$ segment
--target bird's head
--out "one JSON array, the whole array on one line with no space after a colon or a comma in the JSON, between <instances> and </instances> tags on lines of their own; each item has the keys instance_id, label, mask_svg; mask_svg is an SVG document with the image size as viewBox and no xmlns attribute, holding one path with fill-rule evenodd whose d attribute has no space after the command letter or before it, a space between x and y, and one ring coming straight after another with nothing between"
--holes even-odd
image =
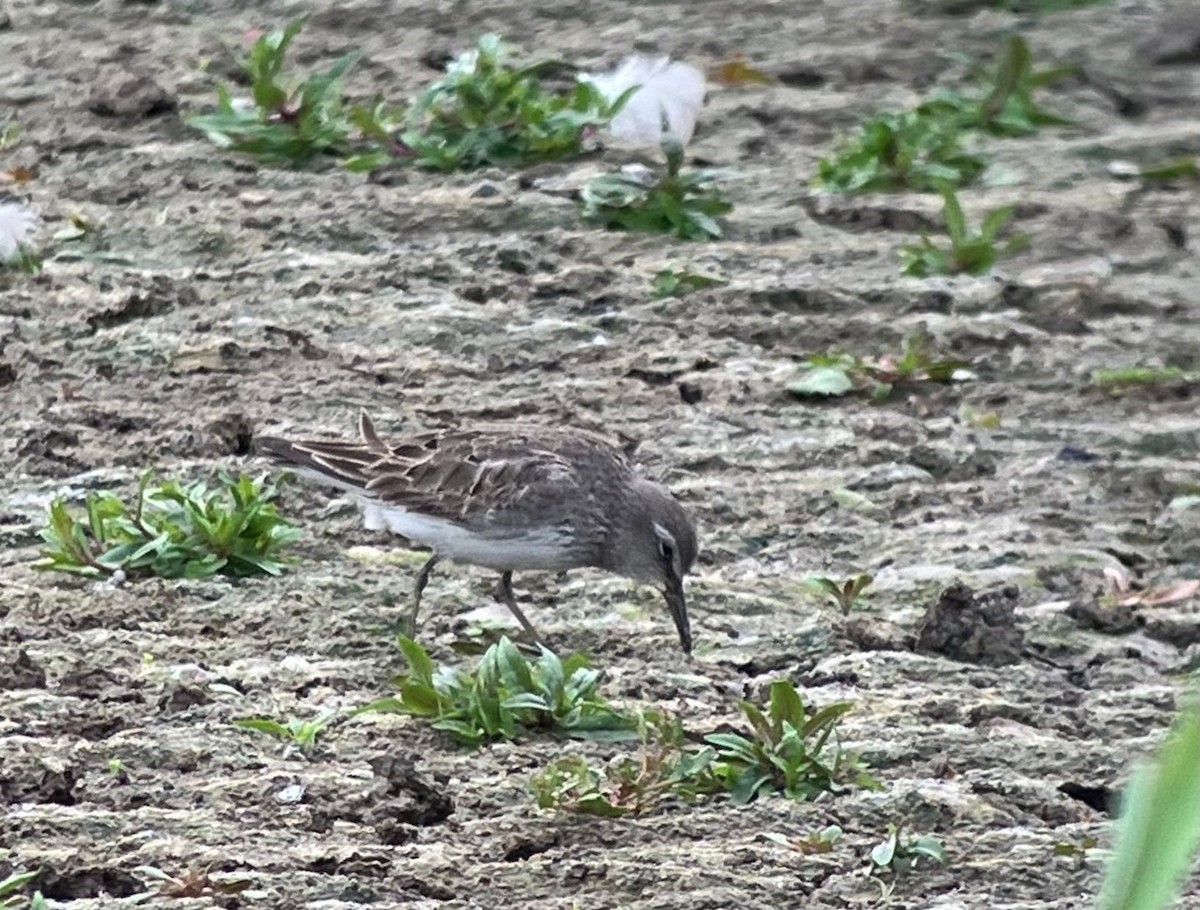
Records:
<instances>
[{"instance_id":1,"label":"bird's head","mask_svg":"<svg viewBox=\"0 0 1200 910\"><path fill-rule=\"evenodd\" d=\"M662 590L670 613L678 632L681 646L685 653L691 653L692 641L683 580L694 564L698 550L696 529L690 518L666 488L650 481L639 479L632 486L619 525L612 531L607 569L642 583L654 585Z\"/></svg>"}]
</instances>

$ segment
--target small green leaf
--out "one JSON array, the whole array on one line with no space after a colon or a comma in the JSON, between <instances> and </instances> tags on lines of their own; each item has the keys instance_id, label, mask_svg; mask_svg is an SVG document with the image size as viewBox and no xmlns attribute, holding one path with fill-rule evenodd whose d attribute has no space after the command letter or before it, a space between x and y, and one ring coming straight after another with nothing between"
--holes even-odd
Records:
<instances>
[{"instance_id":1,"label":"small green leaf","mask_svg":"<svg viewBox=\"0 0 1200 910\"><path fill-rule=\"evenodd\" d=\"M765 743L773 742L775 735L772 724L758 707L749 701L741 701L738 706L750 724L759 740Z\"/></svg>"},{"instance_id":2,"label":"small green leaf","mask_svg":"<svg viewBox=\"0 0 1200 910\"><path fill-rule=\"evenodd\" d=\"M357 717L361 714L392 713L404 713L404 703L401 699L391 698L378 699L356 708L350 713L350 717Z\"/></svg>"},{"instance_id":3,"label":"small green leaf","mask_svg":"<svg viewBox=\"0 0 1200 910\"><path fill-rule=\"evenodd\" d=\"M402 684L400 701L404 712L430 717L439 716L442 712L442 701L437 691L430 686L414 680Z\"/></svg>"},{"instance_id":4,"label":"small green leaf","mask_svg":"<svg viewBox=\"0 0 1200 910\"><path fill-rule=\"evenodd\" d=\"M1200 156L1187 156L1167 160L1142 167L1139 175L1148 182L1154 182L1195 181L1200 180Z\"/></svg>"},{"instance_id":5,"label":"small green leaf","mask_svg":"<svg viewBox=\"0 0 1200 910\"><path fill-rule=\"evenodd\" d=\"M575 652L567 656L562 662L562 673L566 679L574 679L580 671L587 669L589 661L588 655L582 652Z\"/></svg>"},{"instance_id":6,"label":"small green leaf","mask_svg":"<svg viewBox=\"0 0 1200 910\"><path fill-rule=\"evenodd\" d=\"M981 237L987 241L993 241L1001 229L1012 217L1015 210L1015 206L1009 205L994 210L985 215L981 225Z\"/></svg>"},{"instance_id":7,"label":"small green leaf","mask_svg":"<svg viewBox=\"0 0 1200 910\"><path fill-rule=\"evenodd\" d=\"M894 833L886 839L873 847L869 854L871 860L876 866L886 868L891 866L895 858L898 845L898 833Z\"/></svg>"},{"instance_id":8,"label":"small green leaf","mask_svg":"<svg viewBox=\"0 0 1200 910\"><path fill-rule=\"evenodd\" d=\"M738 805L745 805L753 801L760 791L770 783L771 776L754 767L748 767L738 774L730 790L730 794L734 803Z\"/></svg>"},{"instance_id":9,"label":"small green leaf","mask_svg":"<svg viewBox=\"0 0 1200 910\"><path fill-rule=\"evenodd\" d=\"M233 720L233 725L243 729L264 733L278 739L287 740L291 738L291 732L287 726L275 720L264 718L242 718Z\"/></svg>"},{"instance_id":10,"label":"small green leaf","mask_svg":"<svg viewBox=\"0 0 1200 910\"><path fill-rule=\"evenodd\" d=\"M501 703L501 707L510 710L530 709L540 711L549 711L550 707L542 696L531 693L519 693L504 699Z\"/></svg>"},{"instance_id":11,"label":"small green leaf","mask_svg":"<svg viewBox=\"0 0 1200 910\"><path fill-rule=\"evenodd\" d=\"M769 710L772 723L776 729L780 729L785 722L799 728L805 724L805 713L804 706L799 694L791 683L785 680L777 680L771 684L769 696Z\"/></svg>"},{"instance_id":12,"label":"small green leaf","mask_svg":"<svg viewBox=\"0 0 1200 910\"><path fill-rule=\"evenodd\" d=\"M788 385L788 391L799 396L837 396L846 394L854 389L854 384L847 372L839 367L819 367L808 370Z\"/></svg>"},{"instance_id":13,"label":"small green leaf","mask_svg":"<svg viewBox=\"0 0 1200 910\"><path fill-rule=\"evenodd\" d=\"M944 209L943 211L947 234L953 246L960 244L967 238L968 234L964 212L955 193L948 189L943 192Z\"/></svg>"},{"instance_id":14,"label":"small green leaf","mask_svg":"<svg viewBox=\"0 0 1200 910\"><path fill-rule=\"evenodd\" d=\"M579 812L599 817L616 818L628 815L632 810L628 808L614 805L599 794L588 794L580 799L576 805Z\"/></svg>"},{"instance_id":15,"label":"small green leaf","mask_svg":"<svg viewBox=\"0 0 1200 910\"><path fill-rule=\"evenodd\" d=\"M638 736L636 731L620 715L615 715L606 718L596 717L568 726L567 733L573 738L593 742L606 743L627 742L637 740Z\"/></svg>"},{"instance_id":16,"label":"small green leaf","mask_svg":"<svg viewBox=\"0 0 1200 910\"><path fill-rule=\"evenodd\" d=\"M720 757L724 760L735 759L750 765L756 765L759 756L753 743L738 734L721 734L710 734L705 737L706 742L717 747Z\"/></svg>"},{"instance_id":17,"label":"small green leaf","mask_svg":"<svg viewBox=\"0 0 1200 910\"><path fill-rule=\"evenodd\" d=\"M397 644L409 668L410 677L416 682L431 686L434 672L434 666L426 651L415 641L402 635L397 635Z\"/></svg>"},{"instance_id":18,"label":"small green leaf","mask_svg":"<svg viewBox=\"0 0 1200 910\"><path fill-rule=\"evenodd\" d=\"M916 854L926 857L943 866L947 861L947 854L944 846L939 839L931 835L925 835L915 840L911 845L911 850Z\"/></svg>"},{"instance_id":19,"label":"small green leaf","mask_svg":"<svg viewBox=\"0 0 1200 910\"><path fill-rule=\"evenodd\" d=\"M39 869L31 872L15 873L10 875L0 882L0 897L6 897L18 893L24 889L24 886L37 877L40 871Z\"/></svg>"}]
</instances>

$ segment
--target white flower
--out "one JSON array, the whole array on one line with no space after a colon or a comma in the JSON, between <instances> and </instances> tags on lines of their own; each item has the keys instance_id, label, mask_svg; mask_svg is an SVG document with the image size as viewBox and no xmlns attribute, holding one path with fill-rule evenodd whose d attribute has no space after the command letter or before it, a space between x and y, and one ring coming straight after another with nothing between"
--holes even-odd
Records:
<instances>
[{"instance_id":1,"label":"white flower","mask_svg":"<svg viewBox=\"0 0 1200 910\"><path fill-rule=\"evenodd\" d=\"M19 252L28 244L36 223L36 215L31 209L16 203L0 203L0 263L8 263L16 259Z\"/></svg>"},{"instance_id":2,"label":"white flower","mask_svg":"<svg viewBox=\"0 0 1200 910\"><path fill-rule=\"evenodd\" d=\"M706 89L704 73L694 66L679 62L671 62L669 58L634 55L625 59L614 72L603 74L585 74L578 78L593 84L611 103L630 87L639 86L608 126L607 137L612 145L625 148L658 148L666 138L686 147L693 134L697 117L703 104Z\"/></svg>"}]
</instances>

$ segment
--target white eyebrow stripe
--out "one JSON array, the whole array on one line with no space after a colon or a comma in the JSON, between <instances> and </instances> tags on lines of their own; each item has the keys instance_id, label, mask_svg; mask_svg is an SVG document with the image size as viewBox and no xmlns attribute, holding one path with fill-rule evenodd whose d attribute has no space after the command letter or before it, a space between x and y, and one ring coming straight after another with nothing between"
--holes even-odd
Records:
<instances>
[{"instance_id":1,"label":"white eyebrow stripe","mask_svg":"<svg viewBox=\"0 0 1200 910\"><path fill-rule=\"evenodd\" d=\"M674 537L665 527L655 521L652 525L655 534L662 540L669 543L674 546L676 542Z\"/></svg>"}]
</instances>

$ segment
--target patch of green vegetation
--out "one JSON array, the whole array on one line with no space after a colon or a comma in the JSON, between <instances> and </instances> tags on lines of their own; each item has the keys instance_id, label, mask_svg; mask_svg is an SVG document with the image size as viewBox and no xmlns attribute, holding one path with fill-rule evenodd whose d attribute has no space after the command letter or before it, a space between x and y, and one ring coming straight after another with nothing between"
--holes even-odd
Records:
<instances>
[{"instance_id":1,"label":"patch of green vegetation","mask_svg":"<svg viewBox=\"0 0 1200 910\"><path fill-rule=\"evenodd\" d=\"M1028 246L1029 238L1023 234L1014 235L1005 243L999 244L997 238L1013 216L1014 207L1010 205L989 212L984 218L978 231L972 231L967 224L964 212L956 194L950 189L943 189L943 214L949 245L948 249L937 245L926 235L917 243L905 244L901 249L903 275L917 277L960 274L979 275L988 273L1000 257L1012 254Z\"/></svg>"},{"instance_id":2,"label":"patch of green vegetation","mask_svg":"<svg viewBox=\"0 0 1200 910\"><path fill-rule=\"evenodd\" d=\"M20 144L22 134L20 125L14 120L5 120L0 126L0 151L5 151L14 147Z\"/></svg>"},{"instance_id":3,"label":"patch of green vegetation","mask_svg":"<svg viewBox=\"0 0 1200 910\"><path fill-rule=\"evenodd\" d=\"M218 147L252 155L272 163L301 166L322 155L344 155L349 151L352 125L343 106L342 81L361 55L356 52L342 56L326 72L311 75L301 80L283 72L285 53L303 27L307 17L301 16L280 30L271 31L256 39L241 65L251 84L251 103L236 101L228 87L219 86L217 108L214 113L192 116L187 123L202 132Z\"/></svg>"},{"instance_id":4,"label":"patch of green vegetation","mask_svg":"<svg viewBox=\"0 0 1200 910\"><path fill-rule=\"evenodd\" d=\"M918 109L908 111L881 113L864 123L855 138L844 143L831 155L820 159L816 181L818 186L846 193L886 192L903 190L932 191L944 185L962 186L974 183L987 168L984 159L966 149L964 133L956 119Z\"/></svg>"},{"instance_id":5,"label":"patch of green vegetation","mask_svg":"<svg viewBox=\"0 0 1200 910\"><path fill-rule=\"evenodd\" d=\"M840 721L854 706L848 702L834 703L809 713L800 695L789 681L777 681L771 684L766 712L751 702L742 700L739 705L751 728L749 735L737 733L712 733L704 738L716 751L708 771L721 788L729 792L735 803L746 804L760 795L777 793L794 800L810 800L847 782L871 789L879 787L855 755L842 749L837 732Z\"/></svg>"},{"instance_id":6,"label":"patch of green vegetation","mask_svg":"<svg viewBox=\"0 0 1200 910\"><path fill-rule=\"evenodd\" d=\"M810 800L845 783L874 788L878 786L854 755L843 750L837 740L837 725L853 705L839 702L809 713L794 686L785 680L772 683L766 712L747 700L738 704L751 729L747 733L727 732L707 734L704 746L688 746L679 722L658 713L646 712L637 723L641 747L637 757L623 756L601 769L594 769L582 758L570 756L553 762L535 777L531 785L541 807L612 817L645 813L669 795L687 799L727 792L735 803L744 804L774 792L795 800Z\"/></svg>"},{"instance_id":7,"label":"patch of green vegetation","mask_svg":"<svg viewBox=\"0 0 1200 910\"><path fill-rule=\"evenodd\" d=\"M873 582L873 575L861 573L850 578L840 581L824 576L811 576L805 580L805 585L815 592L828 596L844 615L848 615L854 608L858 599Z\"/></svg>"},{"instance_id":8,"label":"patch of green vegetation","mask_svg":"<svg viewBox=\"0 0 1200 910\"><path fill-rule=\"evenodd\" d=\"M580 738L608 740L631 739L636 736L636 720L611 708L597 693L600 671L588 668L586 655L574 654L562 659L544 647L535 661L528 660L507 637L487 649L474 670L468 673L446 665L436 668L425 650L412 639L399 635L397 643L410 669L398 682L399 694L366 705L355 713L389 711L432 719L433 728L447 732L460 744L474 747L491 740L510 740L534 732L552 732Z\"/></svg>"},{"instance_id":9,"label":"patch of green vegetation","mask_svg":"<svg viewBox=\"0 0 1200 910\"><path fill-rule=\"evenodd\" d=\"M946 383L973 379L969 361L952 358L939 358L931 353L932 339L924 328L916 328L903 336L901 356L868 360L843 352L809 355L800 367L799 376L787 386L789 392L800 397L866 394L876 403L886 401L897 387L929 382Z\"/></svg>"},{"instance_id":10,"label":"patch of green vegetation","mask_svg":"<svg viewBox=\"0 0 1200 910\"><path fill-rule=\"evenodd\" d=\"M0 262L0 269L8 269L28 275L38 274L43 268L43 260L39 253L25 247L19 247L11 259Z\"/></svg>"},{"instance_id":11,"label":"patch of green vegetation","mask_svg":"<svg viewBox=\"0 0 1200 910\"><path fill-rule=\"evenodd\" d=\"M293 718L283 721L265 717L242 718L232 721L235 727L264 734L286 744L285 754L295 752L305 757L311 757L316 750L318 737L326 730L337 715L336 711L327 710L308 720Z\"/></svg>"},{"instance_id":12,"label":"patch of green vegetation","mask_svg":"<svg viewBox=\"0 0 1200 910\"><path fill-rule=\"evenodd\" d=\"M1091 384L1113 391L1121 391L1136 387L1142 387L1168 384L1200 382L1200 371L1188 370L1173 366L1154 366L1133 365L1119 368L1104 368L1091 371Z\"/></svg>"},{"instance_id":13,"label":"patch of green vegetation","mask_svg":"<svg viewBox=\"0 0 1200 910\"><path fill-rule=\"evenodd\" d=\"M976 68L973 77L978 90L968 93L944 90L937 92L918 108L930 116L956 122L960 130L977 131L999 136L1018 137L1032 135L1045 126L1072 127L1075 123L1039 105L1034 98L1035 91L1077 71L1078 67L1055 67L1035 71L1030 49L1022 37L1014 35L1009 41L995 70Z\"/></svg>"},{"instance_id":14,"label":"patch of green vegetation","mask_svg":"<svg viewBox=\"0 0 1200 910\"><path fill-rule=\"evenodd\" d=\"M1011 37L995 70L976 70L977 91L942 90L909 111L880 113L863 124L856 136L819 161L816 186L847 193L903 191L938 191L974 184L986 170L987 162L967 146L981 134L1024 136L1050 125L1064 126L1072 124L1035 103L1033 91L1073 71L1070 67L1034 70L1029 48L1020 36Z\"/></svg>"},{"instance_id":15,"label":"patch of green vegetation","mask_svg":"<svg viewBox=\"0 0 1200 910\"><path fill-rule=\"evenodd\" d=\"M216 490L201 481L185 486L171 481L151 487L152 473L146 472L139 483L136 502L131 509L110 492L92 493L86 497L84 516L75 517L61 498L50 505L48 526L39 533L46 545L36 568L68 572L88 576L102 576L122 572L126 576L186 577L278 575L284 566L279 553L298 538L300 531L281 517L274 503L278 487L262 478L220 476Z\"/></svg>"},{"instance_id":16,"label":"patch of green vegetation","mask_svg":"<svg viewBox=\"0 0 1200 910\"><path fill-rule=\"evenodd\" d=\"M610 102L593 84L578 79L569 89L545 88L545 76L567 69L559 60L521 63L497 35L483 36L473 49L450 63L443 77L434 82L403 111L378 100L373 105L345 107L342 82L361 55L355 51L336 60L327 71L301 79L284 71L286 52L303 27L306 16L257 38L241 64L251 84L250 100L236 100L228 87L219 87L216 112L193 116L187 121L219 147L245 153L273 163L300 167L322 156L342 157L351 171L370 171L396 162L446 172L489 166L517 167L579 155L589 133L609 123L633 90Z\"/></svg>"},{"instance_id":17,"label":"patch of green vegetation","mask_svg":"<svg viewBox=\"0 0 1200 910\"><path fill-rule=\"evenodd\" d=\"M473 49L450 63L444 76L428 87L413 103L405 115L400 140L416 166L442 171L466 170L486 166L518 167L580 155L586 134L607 124L629 97L631 91L610 103L596 86L578 79L569 90L552 91L543 86L544 75L565 69L562 62L554 60L518 64L510 48L495 34L481 37Z\"/></svg>"},{"instance_id":18,"label":"patch of green vegetation","mask_svg":"<svg viewBox=\"0 0 1200 910\"><path fill-rule=\"evenodd\" d=\"M724 278L685 271L676 271L672 269L665 269L658 272L653 279L652 294L655 299L662 299L670 297L683 297L697 290L724 286L728 283Z\"/></svg>"},{"instance_id":19,"label":"patch of green vegetation","mask_svg":"<svg viewBox=\"0 0 1200 910\"><path fill-rule=\"evenodd\" d=\"M684 240L715 240L723 235L717 218L732 211L733 206L721 196L716 186L721 172L713 170L682 171L684 153L682 145L668 141L662 146L666 157L666 169L662 176L624 171L600 175L589 181L582 190L582 210L585 218L610 230L623 230L673 234Z\"/></svg>"},{"instance_id":20,"label":"patch of green vegetation","mask_svg":"<svg viewBox=\"0 0 1200 910\"><path fill-rule=\"evenodd\" d=\"M533 778L530 787L539 806L572 813L611 817L646 814L658 806L663 799L672 796L691 798L712 790L711 779L704 774L714 758L711 749L685 751L685 738L680 722L662 712L646 711L636 718L639 747L638 755L622 755L600 769L594 769L582 756L568 756L555 760Z\"/></svg>"},{"instance_id":21,"label":"patch of green vegetation","mask_svg":"<svg viewBox=\"0 0 1200 910\"><path fill-rule=\"evenodd\" d=\"M1190 182L1200 180L1200 156L1182 156L1144 166L1140 170L1140 178L1153 183L1170 183L1183 181Z\"/></svg>"},{"instance_id":22,"label":"patch of green vegetation","mask_svg":"<svg viewBox=\"0 0 1200 910\"><path fill-rule=\"evenodd\" d=\"M1155 761L1139 769L1126 787L1114 851L1109 862L1097 906L1099 910L1163 910L1171 905L1185 876L1194 867L1200 832L1200 704L1193 697L1181 710Z\"/></svg>"}]
</instances>

